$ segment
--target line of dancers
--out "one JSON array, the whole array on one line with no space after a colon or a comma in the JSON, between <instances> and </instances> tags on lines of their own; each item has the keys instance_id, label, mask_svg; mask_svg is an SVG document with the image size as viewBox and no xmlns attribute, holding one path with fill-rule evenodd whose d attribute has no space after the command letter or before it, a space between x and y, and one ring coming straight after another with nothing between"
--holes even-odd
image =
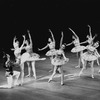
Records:
<instances>
[{"instance_id":1,"label":"line of dancers","mask_svg":"<svg viewBox=\"0 0 100 100\"><path fill-rule=\"evenodd\" d=\"M60 45L59 49L56 49L56 42L53 34L51 30L49 28L49 32L51 33L52 38L49 38L46 46L40 49L39 47L38 50L41 51L49 47L50 50L45 55L49 57L51 62L52 68L53 73L52 74L48 81L50 83L55 75L55 74L59 72L61 75L61 85L64 85L64 80L63 65L67 64L69 60L70 59L66 57L64 50L66 46L70 46L70 45L74 44L74 48L71 49L72 54L73 53L77 53L81 54L79 56L78 66L74 67L76 68L77 67L81 68L81 64L82 66L82 68L78 75L79 77L82 74L84 69L86 69L86 65L89 63L91 66L91 71L92 69L91 76L93 79L94 77L94 69L93 64L94 66L94 62L96 59L98 66L99 64L99 58L100 56L97 50L97 49L99 46L99 41L94 42L94 40L97 35L96 34L93 38L92 36L91 29L90 25L88 25L89 31L89 35L87 35L87 40L83 42L80 42L79 38L75 32L70 28L69 29L73 34L72 39L75 39L70 43L63 43L63 40L64 36L63 32L61 32L61 36ZM21 46L19 48L19 42L15 36L13 40L13 47L15 47L10 49L14 51L15 58L15 62L12 62L9 54L4 53L4 57L2 58L6 58L4 66L6 70L6 74L8 86L6 87L11 88L18 85L23 85L24 81L24 64L27 63L28 67L28 75L25 77L29 77L31 74L31 67L32 65L32 70L35 80L37 79L36 75L35 62L41 60L46 60L46 58L41 58L39 54L33 52L33 45L31 35L29 30L27 30L29 38L29 42L26 38L24 34L23 37L23 42ZM13 67L15 66L19 66L20 68L20 72L18 71L13 71ZM20 74L21 75L21 79L19 84L18 81ZM15 83L13 80L13 76L17 76L16 77ZM80 45L85 43L89 43L88 44L87 46ZM25 50L24 54L23 52L22 54L22 50ZM100 70L99 71L100 73Z\"/></svg>"}]
</instances>

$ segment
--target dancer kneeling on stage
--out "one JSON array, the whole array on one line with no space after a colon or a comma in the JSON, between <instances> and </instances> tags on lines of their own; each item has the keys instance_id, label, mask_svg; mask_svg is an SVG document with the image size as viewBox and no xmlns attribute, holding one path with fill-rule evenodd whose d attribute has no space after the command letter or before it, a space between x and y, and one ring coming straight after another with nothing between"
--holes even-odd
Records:
<instances>
[{"instance_id":1,"label":"dancer kneeling on stage","mask_svg":"<svg viewBox=\"0 0 100 100\"><path fill-rule=\"evenodd\" d=\"M20 84L18 84L18 79L20 75L20 72L18 71L13 71L13 67L15 66L13 62L11 62L10 57L10 55L9 54L5 54L3 58L6 58L7 59L4 65L5 71L6 69L5 75L7 79L7 88L11 88ZM13 78L14 77L16 78Z\"/></svg>"}]
</instances>

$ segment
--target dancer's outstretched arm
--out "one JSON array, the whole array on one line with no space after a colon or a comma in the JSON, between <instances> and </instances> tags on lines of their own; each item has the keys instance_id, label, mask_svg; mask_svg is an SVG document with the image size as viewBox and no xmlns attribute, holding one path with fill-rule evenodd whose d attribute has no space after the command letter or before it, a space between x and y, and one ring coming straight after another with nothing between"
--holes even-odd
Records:
<instances>
[{"instance_id":1,"label":"dancer's outstretched arm","mask_svg":"<svg viewBox=\"0 0 100 100\"><path fill-rule=\"evenodd\" d=\"M55 41L55 39L53 34L51 30L49 28L49 31L51 34L53 41L54 43Z\"/></svg>"},{"instance_id":2,"label":"dancer's outstretched arm","mask_svg":"<svg viewBox=\"0 0 100 100\"><path fill-rule=\"evenodd\" d=\"M86 39L86 41L79 43L82 44L89 42L87 41Z\"/></svg>"},{"instance_id":3,"label":"dancer's outstretched arm","mask_svg":"<svg viewBox=\"0 0 100 100\"><path fill-rule=\"evenodd\" d=\"M39 51L46 49L48 47L48 43L46 46L40 49L38 48Z\"/></svg>"},{"instance_id":4,"label":"dancer's outstretched arm","mask_svg":"<svg viewBox=\"0 0 100 100\"><path fill-rule=\"evenodd\" d=\"M66 46L72 45L73 44L73 40L71 43L67 44L65 43Z\"/></svg>"}]
</instances>

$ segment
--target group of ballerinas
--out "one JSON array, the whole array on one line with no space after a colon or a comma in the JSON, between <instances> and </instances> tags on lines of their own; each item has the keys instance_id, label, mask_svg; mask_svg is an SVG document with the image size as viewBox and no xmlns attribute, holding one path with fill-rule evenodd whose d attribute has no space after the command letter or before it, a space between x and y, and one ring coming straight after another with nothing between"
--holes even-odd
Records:
<instances>
[{"instance_id":1,"label":"group of ballerinas","mask_svg":"<svg viewBox=\"0 0 100 100\"><path fill-rule=\"evenodd\" d=\"M80 76L81 75L83 71L86 67L87 62L90 62L91 64L92 74L91 74L93 79L94 77L94 70L93 66L95 59L97 62L99 66L99 60L98 60L100 56L97 50L97 49L99 46L99 42L94 42L94 40L96 36L92 37L91 28L88 24L89 30L90 35L87 35L87 40L83 42L80 42L79 38L75 32L70 28L68 29L71 30L73 34L72 39L74 39L71 43L65 44L67 43L63 43L63 32L61 32L61 36L60 45L59 49L56 49L56 43L54 37L54 36L51 30L49 28L49 32L51 33L52 38L49 38L48 41L47 45L43 48L41 49L37 49L40 51L46 49L48 46L50 50L46 53L46 57L47 55L48 57L49 55L52 66L53 72L51 76L48 81L49 82L51 82L56 73L59 72L61 75L61 85L64 85L64 80L63 65L67 63L69 60L70 59L65 56L64 50L66 46L71 46L69 45L74 44L75 47L70 51L73 53L78 53L80 54L79 59L79 63L77 67L80 67L82 63L82 68L78 75ZM17 77L16 79L15 86L18 85L18 79L21 73L21 80L20 85L22 85L24 81L24 63L26 62L28 66L28 73L27 77L29 77L31 73L31 70L30 65L32 66L32 70L34 75L33 75L36 80L36 72L35 65L35 61L44 60L47 58L40 58L40 55L36 53L33 52L33 46L31 36L29 30L28 31L29 41L25 39L25 35L23 35L23 42L21 46L19 48L19 42L16 37L14 37L13 42L13 46L14 48L12 49L10 49L14 51L15 59L17 60L15 61L14 66L19 65L20 67L20 72L15 71L12 75L10 72L12 71L12 64L11 66L8 64L6 63L10 62L10 55L8 54L6 54L7 61L5 63L6 68L8 68L9 65L9 71L6 70L6 72L9 72L9 75L6 75L7 79L8 85L9 88L13 87L12 83L13 83L13 75ZM89 43L88 44L87 46L80 45L85 43ZM27 51L23 53L22 55L21 52L23 49ZM12 81L10 81L11 79ZM85 50L87 51L84 51Z\"/></svg>"},{"instance_id":2,"label":"group of ballerinas","mask_svg":"<svg viewBox=\"0 0 100 100\"><path fill-rule=\"evenodd\" d=\"M98 66L99 64L99 59L100 55L97 50L97 49L99 46L99 41L94 42L94 40L97 35L96 36L96 33L94 37L92 37L91 29L90 25L88 25L89 29L89 35L87 35L87 40L83 42L80 43L80 42L79 38L74 31L70 28L69 29L73 32L74 36L72 38L75 40L65 46L68 46L72 44L76 45L75 46L71 51L73 53L79 53L80 54L79 59L79 61L78 66L75 67L80 67L81 65L82 62L82 68L78 75L80 76L83 72L84 69L86 69L86 66L88 63L89 62L91 66L92 73L91 74L92 78L94 78L94 69L93 64L94 66L94 62L96 59ZM87 46L80 45L85 43L89 43L88 44Z\"/></svg>"}]
</instances>

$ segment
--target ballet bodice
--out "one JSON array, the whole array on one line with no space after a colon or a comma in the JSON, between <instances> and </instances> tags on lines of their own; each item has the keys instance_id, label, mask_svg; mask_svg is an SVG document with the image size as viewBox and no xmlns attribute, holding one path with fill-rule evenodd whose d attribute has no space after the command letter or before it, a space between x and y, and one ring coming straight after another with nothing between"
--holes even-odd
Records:
<instances>
[{"instance_id":1,"label":"ballet bodice","mask_svg":"<svg viewBox=\"0 0 100 100\"><path fill-rule=\"evenodd\" d=\"M55 42L52 42L48 44L48 45L50 49L54 49L55 47Z\"/></svg>"},{"instance_id":2,"label":"ballet bodice","mask_svg":"<svg viewBox=\"0 0 100 100\"><path fill-rule=\"evenodd\" d=\"M75 39L73 42L75 46L80 46L80 42L79 39Z\"/></svg>"}]
</instances>

